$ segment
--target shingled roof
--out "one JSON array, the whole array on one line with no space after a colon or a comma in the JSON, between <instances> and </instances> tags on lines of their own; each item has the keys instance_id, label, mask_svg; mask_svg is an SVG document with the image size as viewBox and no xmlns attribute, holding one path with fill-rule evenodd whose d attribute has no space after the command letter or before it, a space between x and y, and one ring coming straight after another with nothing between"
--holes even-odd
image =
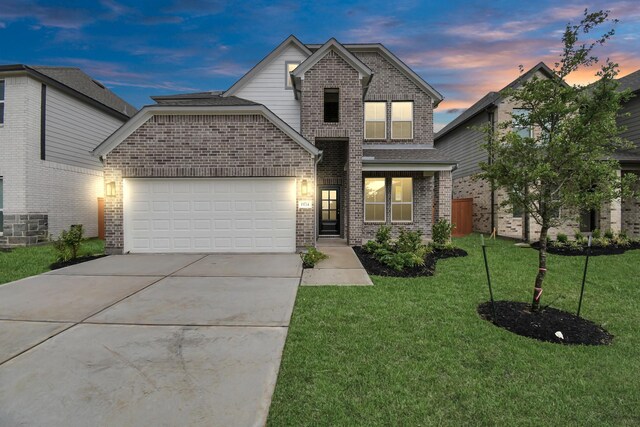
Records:
<instances>
[{"instance_id":1,"label":"shingled roof","mask_svg":"<svg viewBox=\"0 0 640 427\"><path fill-rule=\"evenodd\" d=\"M131 117L137 112L136 108L118 96L107 88L102 84L76 67L40 66L30 66L22 64L13 64L0 66L0 72L25 72L38 79L43 80L47 83L52 84L72 95L98 104L97 106L105 107L120 115L127 117Z\"/></svg>"},{"instance_id":2,"label":"shingled roof","mask_svg":"<svg viewBox=\"0 0 640 427\"><path fill-rule=\"evenodd\" d=\"M154 96L150 97L159 105L176 106L238 106L261 105L255 102L234 96L223 96L224 91L210 91L208 92L203 92L180 94L172 95Z\"/></svg>"},{"instance_id":3,"label":"shingled roof","mask_svg":"<svg viewBox=\"0 0 640 427\"><path fill-rule=\"evenodd\" d=\"M624 90L629 89L633 92L637 92L640 91L640 69L628 75L618 79L619 85L618 90Z\"/></svg>"}]
</instances>

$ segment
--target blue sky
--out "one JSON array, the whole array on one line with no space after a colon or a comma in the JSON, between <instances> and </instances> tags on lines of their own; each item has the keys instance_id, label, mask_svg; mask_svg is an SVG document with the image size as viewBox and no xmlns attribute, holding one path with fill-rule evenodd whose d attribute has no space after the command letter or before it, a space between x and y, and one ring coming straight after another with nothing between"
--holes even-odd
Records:
<instances>
[{"instance_id":1,"label":"blue sky","mask_svg":"<svg viewBox=\"0 0 640 427\"><path fill-rule=\"evenodd\" d=\"M151 103L150 95L221 89L227 88L291 33L306 43L321 43L334 36L341 42L382 42L447 98L436 111L436 128L440 128L487 92L500 89L518 76L518 65L529 67L543 59L551 66L559 54L561 31L566 23L579 21L583 10L609 9L620 21L615 39L598 53L603 57L609 56L621 65L621 76L640 69L640 0L590 1L460 1L456 0L383 2L373 1L337 2L329 0L321 2L287 1L161 0L130 2L110 0L74 1L3 0L0 9L0 37L3 41L0 63L11 64L78 66L137 107ZM574 76L574 82L587 82L595 70Z\"/></svg>"}]
</instances>

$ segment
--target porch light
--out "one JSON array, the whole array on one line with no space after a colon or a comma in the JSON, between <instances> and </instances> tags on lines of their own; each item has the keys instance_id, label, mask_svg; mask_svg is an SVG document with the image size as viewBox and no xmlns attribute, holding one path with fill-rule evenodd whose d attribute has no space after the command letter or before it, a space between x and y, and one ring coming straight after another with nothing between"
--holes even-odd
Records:
<instances>
[{"instance_id":1,"label":"porch light","mask_svg":"<svg viewBox=\"0 0 640 427\"><path fill-rule=\"evenodd\" d=\"M308 181L305 179L303 179L301 183L301 194L304 196L308 196L309 192L308 187Z\"/></svg>"},{"instance_id":2,"label":"porch light","mask_svg":"<svg viewBox=\"0 0 640 427\"><path fill-rule=\"evenodd\" d=\"M107 197L115 197L116 195L116 186L115 182L111 181L113 182L108 182L106 185L105 193Z\"/></svg>"}]
</instances>

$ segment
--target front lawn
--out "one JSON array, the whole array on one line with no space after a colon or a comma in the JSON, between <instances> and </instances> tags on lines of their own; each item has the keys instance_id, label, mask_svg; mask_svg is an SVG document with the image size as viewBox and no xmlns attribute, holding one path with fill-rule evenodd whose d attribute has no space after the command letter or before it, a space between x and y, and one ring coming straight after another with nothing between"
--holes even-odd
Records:
<instances>
[{"instance_id":1,"label":"front lawn","mask_svg":"<svg viewBox=\"0 0 640 427\"><path fill-rule=\"evenodd\" d=\"M15 248L10 252L0 252L0 284L2 284L30 276L36 275L50 270L49 266L56 261L56 253L51 244ZM97 239L88 239L82 243L79 256L95 254L99 254L104 252L104 244L103 240Z\"/></svg>"},{"instance_id":2,"label":"front lawn","mask_svg":"<svg viewBox=\"0 0 640 427\"><path fill-rule=\"evenodd\" d=\"M329 425L334 426L377 425L640 425L640 307L640 250L629 251L624 254L592 258L581 315L601 325L614 335L613 345L600 347L566 346L542 342L516 335L480 319L476 311L477 305L489 299L478 234L455 240L470 256L437 261L436 276L416 279L372 277L375 287L300 287L268 421L272 426ZM512 240L489 241L488 250L496 299L530 301L534 276L537 270L537 250L514 247ZM542 302L573 313L577 308L584 258L550 255Z\"/></svg>"}]
</instances>

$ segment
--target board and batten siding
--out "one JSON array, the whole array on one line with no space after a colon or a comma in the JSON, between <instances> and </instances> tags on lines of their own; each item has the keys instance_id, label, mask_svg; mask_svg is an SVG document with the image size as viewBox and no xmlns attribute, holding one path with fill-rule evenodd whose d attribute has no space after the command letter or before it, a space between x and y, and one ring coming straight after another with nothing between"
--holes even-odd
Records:
<instances>
[{"instance_id":1,"label":"board and batten siding","mask_svg":"<svg viewBox=\"0 0 640 427\"><path fill-rule=\"evenodd\" d=\"M289 45L285 50L262 69L243 87L235 94L236 96L259 103L263 104L298 132L300 131L300 102L294 98L294 90L285 88L285 64L288 62L302 62L308 57L305 53L297 47L293 45Z\"/></svg>"},{"instance_id":2,"label":"board and batten siding","mask_svg":"<svg viewBox=\"0 0 640 427\"><path fill-rule=\"evenodd\" d=\"M456 160L458 163L458 167L453 173L453 179L460 178L478 173L480 169L479 163L487 160L487 152L480 146L484 141L484 134L473 128L487 124L488 117L487 113L483 112L472 119L451 131L441 139L437 139L435 143L435 148L441 152L447 154L449 158Z\"/></svg>"},{"instance_id":3,"label":"board and batten siding","mask_svg":"<svg viewBox=\"0 0 640 427\"><path fill-rule=\"evenodd\" d=\"M99 159L91 155L91 151L122 125L122 121L65 94L48 85L46 97L45 153L45 160L78 167L99 170L103 169Z\"/></svg>"},{"instance_id":4,"label":"board and batten siding","mask_svg":"<svg viewBox=\"0 0 640 427\"><path fill-rule=\"evenodd\" d=\"M620 136L632 142L637 146L640 146L640 95L638 92L636 96L626 103L620 112L619 125L625 126L626 130L622 132ZM622 116L628 112L629 116Z\"/></svg>"}]
</instances>

